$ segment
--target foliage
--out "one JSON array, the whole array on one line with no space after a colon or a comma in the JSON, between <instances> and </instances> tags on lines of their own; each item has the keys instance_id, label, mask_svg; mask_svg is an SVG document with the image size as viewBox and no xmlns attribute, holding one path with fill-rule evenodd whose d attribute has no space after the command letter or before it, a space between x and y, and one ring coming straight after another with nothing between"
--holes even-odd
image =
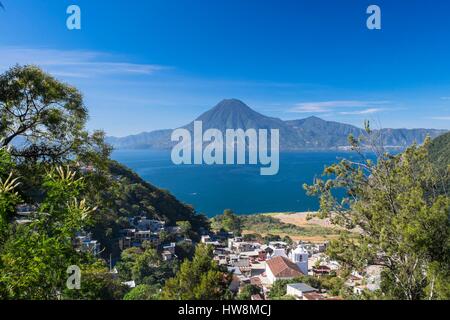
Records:
<instances>
[{"instance_id":1,"label":"foliage","mask_svg":"<svg viewBox=\"0 0 450 320\"><path fill-rule=\"evenodd\" d=\"M242 288L237 297L238 300L250 300L252 295L259 294L261 293L261 289L258 286L250 284L247 284Z\"/></svg>"},{"instance_id":2,"label":"foliage","mask_svg":"<svg viewBox=\"0 0 450 320\"><path fill-rule=\"evenodd\" d=\"M19 186L18 179L13 177L11 172L4 182L2 178L0 178L0 245L3 243L7 227L8 227L8 222L10 218L15 211L15 206L19 203L20 199L19 194L14 190Z\"/></svg>"},{"instance_id":3,"label":"foliage","mask_svg":"<svg viewBox=\"0 0 450 320\"><path fill-rule=\"evenodd\" d=\"M12 154L23 161L35 161L39 160L58 161L71 158L75 154L82 154L86 148L86 143L90 138L84 128L87 118L87 110L83 103L82 95L77 89L59 81L35 66L14 66L0 76L0 131L1 147L10 146Z\"/></svg>"},{"instance_id":4,"label":"foliage","mask_svg":"<svg viewBox=\"0 0 450 320\"><path fill-rule=\"evenodd\" d=\"M72 171L60 169L49 172L45 180L48 196L43 203L40 211L29 225L10 225L10 231L0 253L0 282L5 288L5 297L15 299L58 299L65 284L67 266L81 264L86 258L74 250L72 243L72 239L76 230L80 230L89 220L89 216L93 210L86 206L84 201L79 202L72 198L78 194L82 184L80 179L76 179Z\"/></svg>"},{"instance_id":5,"label":"foliage","mask_svg":"<svg viewBox=\"0 0 450 320\"><path fill-rule=\"evenodd\" d=\"M152 286L144 284L140 284L142 285L139 285L134 288L124 296L124 300L157 300L159 299L160 289L158 286Z\"/></svg>"},{"instance_id":6,"label":"foliage","mask_svg":"<svg viewBox=\"0 0 450 320\"><path fill-rule=\"evenodd\" d=\"M118 239L120 228L129 227L128 217L138 215L163 220L170 226L175 226L178 221L184 235L198 241L200 233L209 230L209 223L205 216L196 214L192 207L181 203L169 193L152 186L130 170L110 159L111 147L104 142L105 136L100 130L89 134L85 129L87 111L80 92L73 87L61 82L34 66L15 66L0 76L0 297L15 299L117 299L123 296L123 286L110 274L103 261L97 260L91 255L76 251L72 242L76 233L82 231L93 233L93 238L101 242L103 257L119 257ZM127 281L134 277L138 283L153 283L163 285L165 278L173 276L178 264L176 260L169 262L162 261L154 249L145 248L144 252L137 254L130 260L125 259L122 277L128 274ZM65 290L66 268L76 263L83 272L84 286L77 292ZM14 222L16 204L25 203L36 205L39 209L30 217L31 223L19 225ZM191 248L186 247L186 256L191 256Z\"/></svg>"},{"instance_id":7,"label":"foliage","mask_svg":"<svg viewBox=\"0 0 450 320\"><path fill-rule=\"evenodd\" d=\"M165 279L172 277L175 273L178 267L177 260L163 261L161 256L154 248L148 247L144 249L132 247L123 251L121 255L121 260L117 263L116 267L119 273L119 276L122 281L128 281L133 280L138 284L157 285L161 286L164 285Z\"/></svg>"},{"instance_id":8,"label":"foliage","mask_svg":"<svg viewBox=\"0 0 450 320\"><path fill-rule=\"evenodd\" d=\"M176 224L180 229L181 234L186 237L190 237L190 233L192 228L191 223L188 221L177 221Z\"/></svg>"},{"instance_id":9,"label":"foliage","mask_svg":"<svg viewBox=\"0 0 450 320\"><path fill-rule=\"evenodd\" d=\"M180 241L176 243L175 252L175 253L180 260L181 262L185 259L189 259L190 261L194 257L195 251L195 244L191 242L185 241Z\"/></svg>"},{"instance_id":10,"label":"foliage","mask_svg":"<svg viewBox=\"0 0 450 320\"><path fill-rule=\"evenodd\" d=\"M434 164L442 177L443 184L442 187L442 192L450 191L450 177L448 167L450 164L450 133L446 133L432 140L428 147L430 161Z\"/></svg>"},{"instance_id":11,"label":"foliage","mask_svg":"<svg viewBox=\"0 0 450 320\"><path fill-rule=\"evenodd\" d=\"M380 148L367 123L368 140L365 145L370 145L378 158L376 163L366 158L360 146L360 142L350 136L350 142L362 158L360 163L345 160L326 168L324 172L329 180L316 179L313 185L305 187L310 195L320 195L320 214L322 218L328 217L336 224L349 229L358 228L360 232L357 239L348 237L344 233L339 240L332 241L329 248L330 255L352 269L361 270L369 264L384 266L382 277L382 293L387 297L393 299L436 299L445 298L448 294L437 288L447 288L450 259L450 229L449 214L450 200L447 195L441 193L441 177L431 163L428 154L429 138L422 147L414 145L401 154L394 156L387 154ZM346 195L342 200L335 197L335 190L345 190Z\"/></svg>"},{"instance_id":12,"label":"foliage","mask_svg":"<svg viewBox=\"0 0 450 320\"><path fill-rule=\"evenodd\" d=\"M235 214L234 214L232 210L227 209L223 213L223 214L215 216L212 220L212 228L216 230L223 230L227 232L232 232L236 235L240 235L242 231L242 228L241 221L240 217Z\"/></svg>"},{"instance_id":13,"label":"foliage","mask_svg":"<svg viewBox=\"0 0 450 320\"><path fill-rule=\"evenodd\" d=\"M231 294L228 288L231 282L231 275L220 267L213 259L213 247L202 244L197 245L194 257L192 261L186 260L181 264L180 269L174 278L167 280L161 296L162 299L173 300L219 300L231 298Z\"/></svg>"},{"instance_id":14,"label":"foliage","mask_svg":"<svg viewBox=\"0 0 450 320\"><path fill-rule=\"evenodd\" d=\"M108 268L103 261L98 260L88 264L82 265L82 269L81 286L79 290L72 290L64 289L64 299L89 300L121 300L128 288L117 279L115 279L113 274L109 272Z\"/></svg>"}]
</instances>

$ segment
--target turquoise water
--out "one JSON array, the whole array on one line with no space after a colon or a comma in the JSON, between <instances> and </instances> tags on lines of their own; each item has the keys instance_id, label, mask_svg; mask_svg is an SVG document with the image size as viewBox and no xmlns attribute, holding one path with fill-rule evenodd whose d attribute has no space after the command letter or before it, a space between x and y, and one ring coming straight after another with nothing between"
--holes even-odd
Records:
<instances>
[{"instance_id":1,"label":"turquoise water","mask_svg":"<svg viewBox=\"0 0 450 320\"><path fill-rule=\"evenodd\" d=\"M286 153L280 154L280 169L278 174L274 176L260 176L259 165L229 166L186 165L178 166L172 164L169 151L136 150L119 150L113 152L113 158L134 170L144 179L156 186L168 190L183 202L193 205L198 212L211 216L221 213L226 209L231 209L239 214L247 214L269 212L305 211L318 209L318 202L316 198L307 196L302 188L303 183L312 183L315 176L320 176L325 166L336 162L343 158L352 158L356 155L352 153L320 152Z\"/></svg>"}]
</instances>

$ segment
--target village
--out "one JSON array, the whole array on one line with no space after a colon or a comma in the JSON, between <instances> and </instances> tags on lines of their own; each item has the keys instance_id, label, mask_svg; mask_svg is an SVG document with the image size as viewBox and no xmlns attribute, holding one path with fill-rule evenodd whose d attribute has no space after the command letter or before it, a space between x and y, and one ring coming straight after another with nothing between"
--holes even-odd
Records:
<instances>
[{"instance_id":1,"label":"village","mask_svg":"<svg viewBox=\"0 0 450 320\"><path fill-rule=\"evenodd\" d=\"M259 292L251 296L251 300L270 300L269 293L276 280L289 280L286 289L287 295L297 300L338 300L343 298L332 295L322 288L315 288L305 283L292 281L303 276L307 276L319 278L334 275L339 272L341 265L336 261L330 260L325 253L329 242L318 243L302 242L295 242L291 244L281 241L271 241L267 243L262 243L258 241L245 241L244 237L234 236L232 232L222 231L216 232L210 232L201 237L201 243L214 247L214 260L229 271L232 275L230 290L237 295L247 285L252 285L259 288ZM193 242L180 234L180 228L166 226L164 222L143 217L135 217L128 219L133 228L121 230L122 237L119 241L119 246L122 250L132 247L140 247L147 241L158 247L163 260L168 260L176 258L175 249L179 241ZM363 273L351 272L345 284L354 295L362 294L365 290L374 291L379 289L381 268L375 266L369 266ZM162 243L159 236L163 231L175 237L176 242ZM128 280L127 285L134 287L135 283Z\"/></svg>"},{"instance_id":2,"label":"village","mask_svg":"<svg viewBox=\"0 0 450 320\"><path fill-rule=\"evenodd\" d=\"M240 236L234 236L232 232L223 231L217 232L209 232L201 236L200 243L214 247L214 260L232 274L232 280L229 289L237 295L247 284L258 288L259 292L252 295L250 300L269 300L272 286L279 280L288 280L286 286L286 295L297 300L334 300L343 298L332 294L321 288L315 288L303 282L295 282L296 279L306 276L318 278L327 277L338 274L342 266L336 261L330 260L326 254L328 242L316 243L297 241L290 244L282 241L270 241L266 243L259 241L249 241ZM164 261L176 259L176 245L183 242L194 244L192 240L183 235L179 226L169 226L163 221L148 218L143 216L128 217L129 228L121 229L117 244L121 251L134 247L140 248L149 243L156 248ZM374 291L379 289L381 268L374 266L369 266L362 273L354 271L347 278L345 285L355 295L361 294L366 291ZM80 231L72 241L77 251L88 252L95 256L99 256L102 251L100 242L92 238L92 234ZM16 224L30 223L36 207L24 204L17 207ZM131 280L122 283L132 288L136 287L136 283ZM162 233L171 242L165 242L161 239ZM117 272L110 261L112 273Z\"/></svg>"}]
</instances>

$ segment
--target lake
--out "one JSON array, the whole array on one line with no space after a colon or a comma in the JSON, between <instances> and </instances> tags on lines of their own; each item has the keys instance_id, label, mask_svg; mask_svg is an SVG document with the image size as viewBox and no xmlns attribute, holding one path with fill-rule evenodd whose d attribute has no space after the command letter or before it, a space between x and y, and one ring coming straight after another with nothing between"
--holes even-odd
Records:
<instances>
[{"instance_id":1,"label":"lake","mask_svg":"<svg viewBox=\"0 0 450 320\"><path fill-rule=\"evenodd\" d=\"M168 190L180 200L194 206L197 212L212 216L222 213L226 209L231 209L238 214L246 214L272 212L292 212L318 210L318 202L316 198L307 196L302 187L303 183L312 183L315 176L320 176L325 166L332 164L343 158L355 158L356 154L347 152L296 152L280 154L280 169L278 174L273 176L260 176L260 165L217 165L213 166L201 165L175 165L171 162L170 151L138 150L116 150L111 157L132 169L148 182L160 188Z\"/></svg>"}]
</instances>

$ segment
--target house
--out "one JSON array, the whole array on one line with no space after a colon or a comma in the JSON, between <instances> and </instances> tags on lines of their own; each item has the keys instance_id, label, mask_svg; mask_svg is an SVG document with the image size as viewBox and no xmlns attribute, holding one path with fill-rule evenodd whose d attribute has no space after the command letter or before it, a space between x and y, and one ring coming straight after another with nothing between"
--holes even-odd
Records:
<instances>
[{"instance_id":1,"label":"house","mask_svg":"<svg viewBox=\"0 0 450 320\"><path fill-rule=\"evenodd\" d=\"M242 258L240 255L236 261L235 259L232 263L231 262L232 266L242 268L246 268L250 267L250 259L247 257L243 256Z\"/></svg>"},{"instance_id":2,"label":"house","mask_svg":"<svg viewBox=\"0 0 450 320\"><path fill-rule=\"evenodd\" d=\"M303 299L304 294L313 293L317 292L317 289L314 288L304 283L294 283L292 284L288 284L286 288L286 292L288 296L289 295L296 297L298 299Z\"/></svg>"},{"instance_id":3,"label":"house","mask_svg":"<svg viewBox=\"0 0 450 320\"><path fill-rule=\"evenodd\" d=\"M273 248L272 255L271 253L270 258L274 258L278 256L285 257L287 258L286 252L284 248L275 248L274 250Z\"/></svg>"},{"instance_id":4,"label":"house","mask_svg":"<svg viewBox=\"0 0 450 320\"><path fill-rule=\"evenodd\" d=\"M90 253L96 256L100 254L100 243L96 240L92 239L92 235L89 233L83 233L83 232L78 234L75 238L73 242L73 244L76 250L80 252L85 252Z\"/></svg>"},{"instance_id":5,"label":"house","mask_svg":"<svg viewBox=\"0 0 450 320\"><path fill-rule=\"evenodd\" d=\"M276 257L272 258L266 262L266 275L270 284L273 284L276 280L292 279L300 276L304 274L296 264L285 257L281 256Z\"/></svg>"},{"instance_id":6,"label":"house","mask_svg":"<svg viewBox=\"0 0 450 320\"><path fill-rule=\"evenodd\" d=\"M221 245L219 241L215 240L208 235L202 235L201 238L201 242L207 245L211 245L215 247L219 247Z\"/></svg>"},{"instance_id":7,"label":"house","mask_svg":"<svg viewBox=\"0 0 450 320\"><path fill-rule=\"evenodd\" d=\"M229 238L228 241L228 247L231 251L232 250L235 243L238 243L243 241L243 238L241 237L235 237L233 238Z\"/></svg>"},{"instance_id":8,"label":"house","mask_svg":"<svg viewBox=\"0 0 450 320\"><path fill-rule=\"evenodd\" d=\"M174 255L175 254L169 251L166 250L161 253L161 254L163 261L168 261L173 259Z\"/></svg>"},{"instance_id":9,"label":"house","mask_svg":"<svg viewBox=\"0 0 450 320\"><path fill-rule=\"evenodd\" d=\"M317 266L319 267L314 266L312 270L313 271L313 275L318 277L326 275L329 275L331 271L331 267L330 269L329 267L324 265Z\"/></svg>"},{"instance_id":10,"label":"house","mask_svg":"<svg viewBox=\"0 0 450 320\"><path fill-rule=\"evenodd\" d=\"M163 251L167 251L171 253L171 254L175 254L176 243L172 242L172 243L163 246Z\"/></svg>"},{"instance_id":11,"label":"house","mask_svg":"<svg viewBox=\"0 0 450 320\"><path fill-rule=\"evenodd\" d=\"M18 215L27 217L37 212L37 207L33 205L27 204L16 205L16 214Z\"/></svg>"},{"instance_id":12,"label":"house","mask_svg":"<svg viewBox=\"0 0 450 320\"><path fill-rule=\"evenodd\" d=\"M275 249L267 245L263 245L260 247L260 251L261 249L264 253L265 251L266 257L271 255L273 253L273 249Z\"/></svg>"},{"instance_id":13,"label":"house","mask_svg":"<svg viewBox=\"0 0 450 320\"><path fill-rule=\"evenodd\" d=\"M269 246L273 248L277 248L278 249L283 248L283 249L287 247L288 246L286 242L280 241L271 241L270 243L269 241Z\"/></svg>"},{"instance_id":14,"label":"house","mask_svg":"<svg viewBox=\"0 0 450 320\"><path fill-rule=\"evenodd\" d=\"M134 280L132 280L130 281L122 282L122 284L129 287L130 288L135 288L136 286L136 284Z\"/></svg>"},{"instance_id":15,"label":"house","mask_svg":"<svg viewBox=\"0 0 450 320\"><path fill-rule=\"evenodd\" d=\"M302 299L305 300L339 300L335 298L331 299L328 299L324 297L325 296L321 294L316 292L310 292L308 293L304 293Z\"/></svg>"},{"instance_id":16,"label":"house","mask_svg":"<svg viewBox=\"0 0 450 320\"><path fill-rule=\"evenodd\" d=\"M259 249L260 245L259 243L247 242L241 241L243 242L234 242L231 247L231 251L232 250L237 253L249 252L254 251L257 249Z\"/></svg>"},{"instance_id":17,"label":"house","mask_svg":"<svg viewBox=\"0 0 450 320\"><path fill-rule=\"evenodd\" d=\"M316 244L316 248L315 248L317 252L321 253L325 252L326 249L328 245L328 243L324 242L326 243Z\"/></svg>"},{"instance_id":18,"label":"house","mask_svg":"<svg viewBox=\"0 0 450 320\"><path fill-rule=\"evenodd\" d=\"M139 241L150 241L152 234L152 232L148 230L149 231L137 231L135 234L135 239Z\"/></svg>"},{"instance_id":19,"label":"house","mask_svg":"<svg viewBox=\"0 0 450 320\"><path fill-rule=\"evenodd\" d=\"M132 245L132 238L127 236L126 236L119 239L119 246L120 250L124 250L131 247Z\"/></svg>"},{"instance_id":20,"label":"house","mask_svg":"<svg viewBox=\"0 0 450 320\"><path fill-rule=\"evenodd\" d=\"M129 219L129 222L132 226L141 231L145 231L158 232L164 230L165 225L164 221L155 220L153 219L149 219L144 216L140 217L138 216Z\"/></svg>"}]
</instances>

